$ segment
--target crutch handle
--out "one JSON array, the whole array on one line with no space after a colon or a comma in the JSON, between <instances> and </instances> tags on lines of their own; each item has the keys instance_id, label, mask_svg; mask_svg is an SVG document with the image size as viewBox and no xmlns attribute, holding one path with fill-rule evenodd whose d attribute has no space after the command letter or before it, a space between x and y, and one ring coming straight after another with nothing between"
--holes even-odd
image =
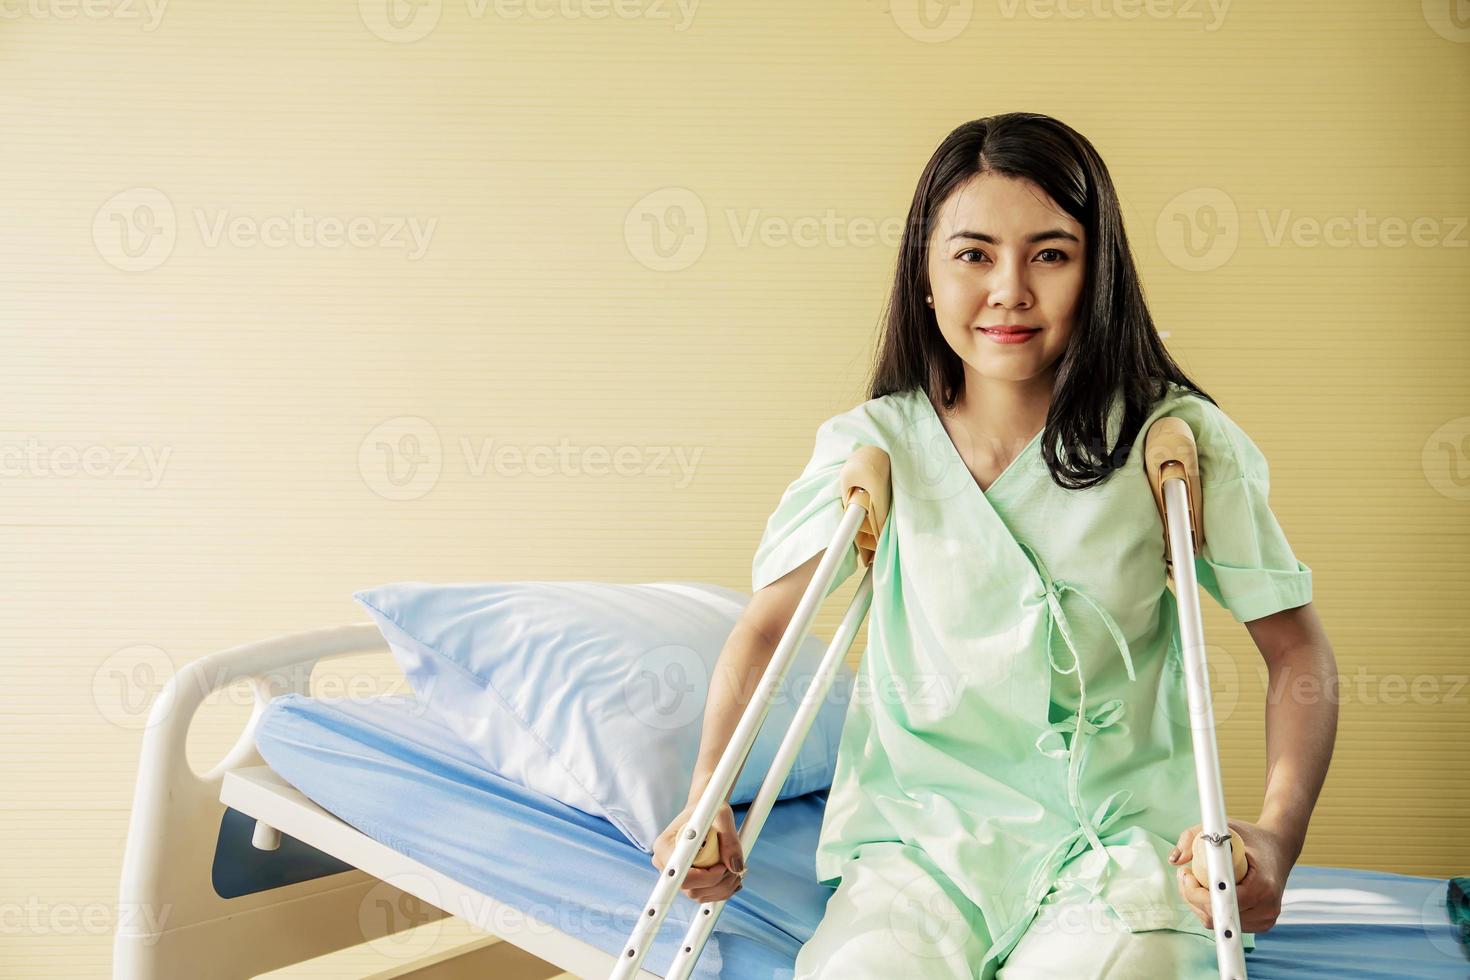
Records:
<instances>
[{"instance_id":1,"label":"crutch handle","mask_svg":"<svg viewBox=\"0 0 1470 980\"><path fill-rule=\"evenodd\" d=\"M1207 849L1210 845L1208 840L1201 834L1194 838L1191 870L1196 880L1207 888L1210 880L1207 858ZM1247 872L1247 863L1243 841L1238 833L1233 828L1229 830L1230 838L1230 849L1235 882L1239 882Z\"/></svg>"},{"instance_id":2,"label":"crutch handle","mask_svg":"<svg viewBox=\"0 0 1470 980\"><path fill-rule=\"evenodd\" d=\"M1201 487L1197 449L1193 433L1187 422L1176 416L1165 416L1158 419L1149 427L1144 440L1144 457L1149 483L1164 526L1164 556L1166 567L1173 570L1168 544L1169 537L1167 509L1163 494L1163 481L1172 478L1183 478L1187 485L1193 548L1197 555L1204 544L1203 517L1204 500Z\"/></svg>"},{"instance_id":3,"label":"crutch handle","mask_svg":"<svg viewBox=\"0 0 1470 980\"><path fill-rule=\"evenodd\" d=\"M692 867L708 868L719 862L720 857L719 840L719 830L712 826L692 860Z\"/></svg>"}]
</instances>

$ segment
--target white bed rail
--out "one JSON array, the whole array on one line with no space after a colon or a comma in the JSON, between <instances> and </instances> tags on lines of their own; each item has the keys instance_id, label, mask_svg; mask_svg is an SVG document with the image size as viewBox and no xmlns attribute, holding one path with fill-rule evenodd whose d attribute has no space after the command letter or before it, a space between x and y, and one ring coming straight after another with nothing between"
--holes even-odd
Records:
<instances>
[{"instance_id":1,"label":"white bed rail","mask_svg":"<svg viewBox=\"0 0 1470 980\"><path fill-rule=\"evenodd\" d=\"M224 773L237 768L263 764L253 737L269 699L290 692L308 694L312 670L322 660L386 649L376 625L365 622L286 635L217 652L184 665L169 681L152 705L142 744L121 880L113 972L114 980L230 980L249 977L364 942L442 917L445 913L404 892L401 908L416 906L411 915L373 925L374 917L360 914L369 892L380 898L385 885L363 871L347 870L231 898L220 897L213 883L213 866L226 808L219 798ZM202 776L195 774L186 757L187 734L195 713L210 694L246 679L254 690L254 708L242 734L222 760ZM258 843L273 843L274 834L262 827Z\"/></svg>"}]
</instances>

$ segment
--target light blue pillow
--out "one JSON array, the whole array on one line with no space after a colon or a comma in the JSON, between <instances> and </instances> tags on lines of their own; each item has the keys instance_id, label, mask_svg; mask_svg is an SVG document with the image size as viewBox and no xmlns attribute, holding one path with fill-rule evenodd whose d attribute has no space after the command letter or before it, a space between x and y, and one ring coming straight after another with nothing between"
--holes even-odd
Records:
<instances>
[{"instance_id":1,"label":"light blue pillow","mask_svg":"<svg viewBox=\"0 0 1470 980\"><path fill-rule=\"evenodd\" d=\"M646 852L685 805L698 750L709 683L720 653L750 596L721 586L692 582L630 584L525 581L445 584L401 582L358 591L352 596L373 616L418 697L495 772L567 804L607 819ZM799 650L738 779L730 802L745 803L754 798L827 645L811 635ZM829 788L855 675L843 663L780 792L781 799Z\"/></svg>"}]
</instances>

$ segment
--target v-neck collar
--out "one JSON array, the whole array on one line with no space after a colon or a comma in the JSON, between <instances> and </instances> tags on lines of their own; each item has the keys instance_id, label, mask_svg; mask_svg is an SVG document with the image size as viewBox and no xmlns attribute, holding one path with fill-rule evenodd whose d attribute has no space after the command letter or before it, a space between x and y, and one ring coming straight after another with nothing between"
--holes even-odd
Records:
<instances>
[{"instance_id":1,"label":"v-neck collar","mask_svg":"<svg viewBox=\"0 0 1470 980\"><path fill-rule=\"evenodd\" d=\"M975 491L983 497L989 498L1014 470L1018 469L1028 457L1033 447L1038 444L1045 431L1045 426L1037 432L992 482L990 488L981 488L953 441L924 388L921 386L915 389L918 398L923 404L930 418L937 427L947 449L947 453L960 468L969 484Z\"/></svg>"}]
</instances>

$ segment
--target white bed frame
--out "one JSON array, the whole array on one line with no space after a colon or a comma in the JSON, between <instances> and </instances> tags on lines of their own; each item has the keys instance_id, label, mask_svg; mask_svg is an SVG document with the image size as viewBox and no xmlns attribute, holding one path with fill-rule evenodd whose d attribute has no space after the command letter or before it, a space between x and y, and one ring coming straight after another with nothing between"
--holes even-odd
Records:
<instances>
[{"instance_id":1,"label":"white bed frame","mask_svg":"<svg viewBox=\"0 0 1470 980\"><path fill-rule=\"evenodd\" d=\"M255 747L255 731L269 699L290 692L308 695L311 672L323 660L385 649L376 625L366 622L281 636L213 653L186 665L171 679L153 704L143 742L122 872L113 969L114 980L231 980L255 976L456 914L492 937L374 974L371 979L447 980L472 976L511 980L541 980L568 972L580 977L607 977L617 958L373 840L309 800L266 765ZM227 807L254 819L253 850L265 862L285 834L355 868L225 899L216 891L212 871ZM195 774L186 759L186 736L195 713L207 695L243 679L251 683L256 703L244 731L223 760L202 776ZM406 913L401 924L363 911L385 900ZM638 980L660 980L656 974L641 969Z\"/></svg>"}]
</instances>

